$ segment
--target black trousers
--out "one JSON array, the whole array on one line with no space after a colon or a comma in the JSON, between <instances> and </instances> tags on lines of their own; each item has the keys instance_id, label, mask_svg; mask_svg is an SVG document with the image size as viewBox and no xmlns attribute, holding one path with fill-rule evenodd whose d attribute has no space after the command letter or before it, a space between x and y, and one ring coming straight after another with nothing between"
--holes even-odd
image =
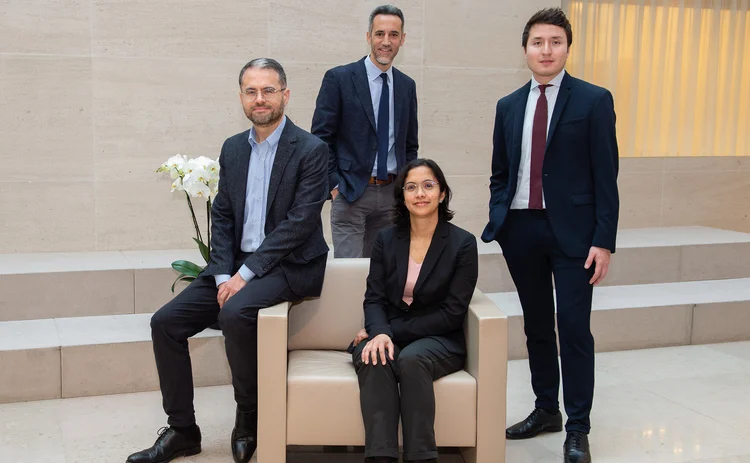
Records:
<instances>
[{"instance_id":1,"label":"black trousers","mask_svg":"<svg viewBox=\"0 0 750 463\"><path fill-rule=\"evenodd\" d=\"M555 283L564 404L568 417L565 430L589 433L590 419L594 389L594 340L590 328L590 322L593 287L589 282L594 272L594 265L588 270L584 269L585 258L571 258L561 251L544 211L511 210L498 236L498 241L501 246L522 305L532 384L536 397L536 408L558 409L560 375L555 328L555 299L552 277Z\"/></svg>"},{"instance_id":2,"label":"black trousers","mask_svg":"<svg viewBox=\"0 0 750 463\"><path fill-rule=\"evenodd\" d=\"M438 336L423 338L405 346L395 346L394 362L387 358L387 364L366 365L362 362L361 353L369 339L362 342L353 350L353 361L358 377L360 389L360 401L366 434L365 447L365 457L399 457L398 436L399 415L402 421L404 460L413 460L437 458L438 454L434 435L435 401L433 381L463 368L466 355L458 355L448 350Z\"/></svg>"},{"instance_id":3,"label":"black trousers","mask_svg":"<svg viewBox=\"0 0 750 463\"><path fill-rule=\"evenodd\" d=\"M190 356L188 348L188 339L218 321L225 337L226 354L231 369L235 400L242 411L255 411L257 406L257 318L259 310L284 301L300 299L290 288L282 270L277 267L262 278L253 278L246 286L227 301L221 310L218 305L215 279L211 276L197 278L183 291L153 315L151 322L153 345L163 400L163 406L170 426L188 426L195 423L193 380Z\"/></svg>"}]
</instances>

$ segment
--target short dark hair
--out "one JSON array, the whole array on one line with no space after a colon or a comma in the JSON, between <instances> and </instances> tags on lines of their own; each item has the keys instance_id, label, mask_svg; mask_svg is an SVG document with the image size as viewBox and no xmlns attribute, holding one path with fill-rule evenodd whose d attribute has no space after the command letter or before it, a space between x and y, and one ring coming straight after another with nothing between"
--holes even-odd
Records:
<instances>
[{"instance_id":1,"label":"short dark hair","mask_svg":"<svg viewBox=\"0 0 750 463\"><path fill-rule=\"evenodd\" d=\"M391 5L382 5L375 8L371 13L369 17L369 24L368 31L372 33L374 19L378 15L394 15L400 18L402 24L401 29L403 33L405 23L404 16L402 10L395 6Z\"/></svg>"},{"instance_id":2,"label":"short dark hair","mask_svg":"<svg viewBox=\"0 0 750 463\"><path fill-rule=\"evenodd\" d=\"M452 196L452 192L442 171L436 162L430 159L422 158L418 158L409 162L400 172L394 182L394 195L395 201L392 216L392 220L395 225L400 228L408 228L410 225L410 214L405 204L404 189L405 181L410 170L423 166L429 168L435 176L440 188L440 192L445 194L444 200L438 206L438 212L441 220L449 221L454 217L454 212L448 207Z\"/></svg>"},{"instance_id":3,"label":"short dark hair","mask_svg":"<svg viewBox=\"0 0 750 463\"><path fill-rule=\"evenodd\" d=\"M528 21L523 31L522 38L522 46L525 50L526 48L529 37L530 29L537 24L547 24L561 27L565 30L567 38L567 43L568 49L572 44L572 30L571 25L563 10L560 8L556 7L554 8L546 8L538 11Z\"/></svg>"},{"instance_id":4,"label":"short dark hair","mask_svg":"<svg viewBox=\"0 0 750 463\"><path fill-rule=\"evenodd\" d=\"M267 69L271 69L277 72L281 87L284 88L287 86L287 80L285 72L280 63L273 59L269 58L256 58L244 65L239 74L239 86L242 87L242 81L245 71L251 68Z\"/></svg>"}]
</instances>

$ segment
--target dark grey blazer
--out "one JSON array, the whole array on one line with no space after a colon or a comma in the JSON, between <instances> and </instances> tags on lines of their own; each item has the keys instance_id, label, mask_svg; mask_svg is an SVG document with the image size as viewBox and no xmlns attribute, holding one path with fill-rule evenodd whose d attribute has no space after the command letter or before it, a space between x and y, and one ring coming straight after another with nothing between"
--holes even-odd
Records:
<instances>
[{"instance_id":1,"label":"dark grey blazer","mask_svg":"<svg viewBox=\"0 0 750 463\"><path fill-rule=\"evenodd\" d=\"M296 126L288 119L279 141L272 170L268 194L265 238L260 247L243 261L239 259L246 197L246 190L251 149L248 139L249 130L228 138L223 145L219 162L221 171L218 193L213 203L212 214L211 261L202 274L206 276L220 274L234 274L243 263L258 277L262 277L277 265L281 266L293 291L303 297L320 296L329 248L324 240L320 210L328 196L327 166L328 148L321 140Z\"/></svg>"}]
</instances>

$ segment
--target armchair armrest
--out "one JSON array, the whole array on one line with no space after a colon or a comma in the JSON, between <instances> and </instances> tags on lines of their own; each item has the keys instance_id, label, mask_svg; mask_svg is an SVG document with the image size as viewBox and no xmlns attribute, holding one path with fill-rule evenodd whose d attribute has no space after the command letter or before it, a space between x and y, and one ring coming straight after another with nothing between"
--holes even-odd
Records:
<instances>
[{"instance_id":1,"label":"armchair armrest","mask_svg":"<svg viewBox=\"0 0 750 463\"><path fill-rule=\"evenodd\" d=\"M287 377L288 352L287 347L288 325L288 316L291 302L283 302L276 305L259 311L258 321L258 422L261 424L258 429L258 445L256 453L257 461L263 463L285 461L286 455Z\"/></svg>"},{"instance_id":2,"label":"armchair armrest","mask_svg":"<svg viewBox=\"0 0 750 463\"><path fill-rule=\"evenodd\" d=\"M508 342L508 324L507 315L479 290L475 290L465 324L467 350L466 371L476 379L477 385L477 438L476 447L472 449L464 449L464 457L467 462L495 462L504 461L505 449L507 370Z\"/></svg>"}]
</instances>

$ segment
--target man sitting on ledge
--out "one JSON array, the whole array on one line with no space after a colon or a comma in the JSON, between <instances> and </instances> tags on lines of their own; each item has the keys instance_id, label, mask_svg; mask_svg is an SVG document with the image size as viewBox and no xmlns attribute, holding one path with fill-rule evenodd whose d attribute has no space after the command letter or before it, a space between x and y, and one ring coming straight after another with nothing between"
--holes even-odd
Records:
<instances>
[{"instance_id":1,"label":"man sitting on ledge","mask_svg":"<svg viewBox=\"0 0 750 463\"><path fill-rule=\"evenodd\" d=\"M212 211L211 261L201 275L176 297L155 313L151 321L153 345L165 410L169 426L162 431L152 447L129 456L126 463L165 463L177 457L199 454L201 450L201 432L195 421L192 375L188 339L218 321L223 331L237 406L235 426L230 440L235 463L246 463L253 457L257 443L257 319L259 310L286 301L321 295L328 249L323 236L321 210L327 196L327 144L296 126L283 115L290 96L283 67L273 59L255 59L244 66L239 74L241 103L254 128L226 139L220 155L221 178Z\"/></svg>"}]
</instances>

